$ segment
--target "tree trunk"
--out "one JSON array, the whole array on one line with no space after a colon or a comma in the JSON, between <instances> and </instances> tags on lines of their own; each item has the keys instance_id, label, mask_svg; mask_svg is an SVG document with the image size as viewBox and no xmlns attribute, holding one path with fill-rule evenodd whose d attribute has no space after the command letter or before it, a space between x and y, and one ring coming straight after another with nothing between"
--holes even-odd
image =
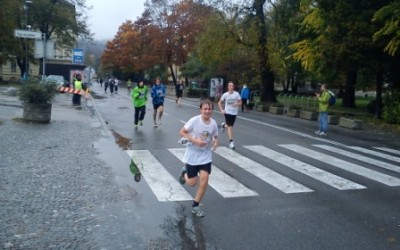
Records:
<instances>
[{"instance_id":1,"label":"tree trunk","mask_svg":"<svg viewBox=\"0 0 400 250\"><path fill-rule=\"evenodd\" d=\"M376 74L376 87L375 106L375 110L374 117L377 119L381 119L382 111L382 95L383 77L383 70L381 69L380 68Z\"/></svg>"},{"instance_id":2,"label":"tree trunk","mask_svg":"<svg viewBox=\"0 0 400 250\"><path fill-rule=\"evenodd\" d=\"M254 0L253 5L256 12L256 17L258 21L258 28L259 32L258 41L257 51L259 62L259 67L261 78L260 98L262 102L276 102L276 98L274 90L274 83L275 77L269 63L267 47L267 31L265 21L264 9L263 7L266 1L267 0Z\"/></svg>"},{"instance_id":3,"label":"tree trunk","mask_svg":"<svg viewBox=\"0 0 400 250\"><path fill-rule=\"evenodd\" d=\"M350 108L354 108L356 107L355 102L355 86L357 78L357 73L358 73L357 69L356 69L352 68L354 69L349 69L347 72L346 79L345 92L344 94L342 103L342 107Z\"/></svg>"},{"instance_id":4,"label":"tree trunk","mask_svg":"<svg viewBox=\"0 0 400 250\"><path fill-rule=\"evenodd\" d=\"M174 87L177 83L177 81L175 73L173 69L173 65L171 63L169 66L172 78L174 85Z\"/></svg>"}]
</instances>

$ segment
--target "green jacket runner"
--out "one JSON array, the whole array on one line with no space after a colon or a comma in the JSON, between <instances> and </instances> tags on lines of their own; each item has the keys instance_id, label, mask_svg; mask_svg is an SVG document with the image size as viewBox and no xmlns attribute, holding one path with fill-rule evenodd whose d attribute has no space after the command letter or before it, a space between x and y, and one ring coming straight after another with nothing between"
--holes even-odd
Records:
<instances>
[{"instance_id":1,"label":"green jacket runner","mask_svg":"<svg viewBox=\"0 0 400 250\"><path fill-rule=\"evenodd\" d=\"M141 87L137 86L133 89L132 94L132 102L135 108L136 107L141 107L146 105L147 99L147 87L145 86Z\"/></svg>"}]
</instances>

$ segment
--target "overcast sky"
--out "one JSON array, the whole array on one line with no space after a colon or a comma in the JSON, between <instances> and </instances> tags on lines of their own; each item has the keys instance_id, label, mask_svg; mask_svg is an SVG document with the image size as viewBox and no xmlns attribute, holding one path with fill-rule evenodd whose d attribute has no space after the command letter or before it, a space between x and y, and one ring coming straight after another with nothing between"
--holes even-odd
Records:
<instances>
[{"instance_id":1,"label":"overcast sky","mask_svg":"<svg viewBox=\"0 0 400 250\"><path fill-rule=\"evenodd\" d=\"M86 0L87 6L92 6L92 9L87 13L88 19L88 24L92 33L94 33L94 39L98 40L101 39L112 39L116 34L120 25L127 20L136 21L138 17L140 17L144 10L144 4L145 0L116 0L112 1L108 0Z\"/></svg>"}]
</instances>

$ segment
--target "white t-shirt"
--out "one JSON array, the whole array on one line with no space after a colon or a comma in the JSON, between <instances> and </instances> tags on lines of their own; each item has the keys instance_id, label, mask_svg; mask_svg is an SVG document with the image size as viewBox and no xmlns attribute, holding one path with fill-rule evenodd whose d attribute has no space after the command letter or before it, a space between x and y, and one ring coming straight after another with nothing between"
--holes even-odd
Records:
<instances>
[{"instance_id":1,"label":"white t-shirt","mask_svg":"<svg viewBox=\"0 0 400 250\"><path fill-rule=\"evenodd\" d=\"M200 138L208 143L204 147L200 147L194 144L189 144L186 148L185 153L183 158L183 162L190 165L200 165L212 162L212 154L211 149L212 145L213 137L218 136L218 128L217 124L215 120L211 118L209 124L205 124L202 119L200 114L191 118L184 126L184 127L189 133L192 137L196 138Z\"/></svg>"},{"instance_id":2,"label":"white t-shirt","mask_svg":"<svg viewBox=\"0 0 400 250\"><path fill-rule=\"evenodd\" d=\"M240 95L237 91L233 91L232 93L226 92L221 96L221 100L224 101L224 109L226 114L235 115L239 114L238 113L238 106L234 107L233 104L237 103L237 101L241 100L241 96Z\"/></svg>"}]
</instances>

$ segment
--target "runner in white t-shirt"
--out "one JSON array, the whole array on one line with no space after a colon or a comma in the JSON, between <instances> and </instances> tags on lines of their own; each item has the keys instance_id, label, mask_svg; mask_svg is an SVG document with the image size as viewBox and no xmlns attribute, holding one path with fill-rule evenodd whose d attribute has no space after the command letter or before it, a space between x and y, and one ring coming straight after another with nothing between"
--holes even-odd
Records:
<instances>
[{"instance_id":1,"label":"runner in white t-shirt","mask_svg":"<svg viewBox=\"0 0 400 250\"><path fill-rule=\"evenodd\" d=\"M199 177L199 184L192 207L192 213L198 217L204 217L205 214L199 205L206 191L208 184L209 174L211 173L212 157L212 153L216 148L218 144L218 127L216 121L211 118L213 110L213 103L209 100L204 100L200 105L200 110L201 114L193 117L181 128L180 135L188 141L183 160L185 164L180 174L179 179L181 184L187 183L190 186L196 186Z\"/></svg>"},{"instance_id":2,"label":"runner in white t-shirt","mask_svg":"<svg viewBox=\"0 0 400 250\"><path fill-rule=\"evenodd\" d=\"M225 120L226 121L221 124L221 128L223 129L227 128L227 135L229 139L229 148L234 149L235 147L234 141L233 138L233 128L239 108L240 107L242 103L240 94L234 90L234 84L231 80L228 84L228 91L224 93L218 103L218 107L219 107L221 113L224 114Z\"/></svg>"}]
</instances>

